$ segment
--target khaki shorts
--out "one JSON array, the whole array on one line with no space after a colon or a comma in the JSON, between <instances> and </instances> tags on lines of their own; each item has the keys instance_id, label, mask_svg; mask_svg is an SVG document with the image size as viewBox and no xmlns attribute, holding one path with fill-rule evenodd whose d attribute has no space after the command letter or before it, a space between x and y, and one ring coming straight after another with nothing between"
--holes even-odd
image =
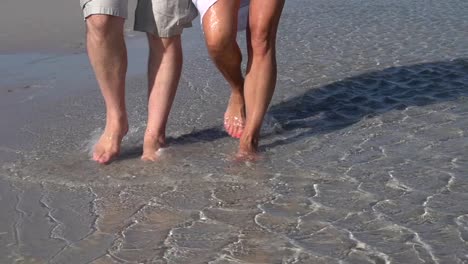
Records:
<instances>
[{"instance_id":1,"label":"khaki shorts","mask_svg":"<svg viewBox=\"0 0 468 264\"><path fill-rule=\"evenodd\" d=\"M160 37L170 37L181 34L184 28L192 27L192 20L196 17L198 13L195 7L190 0L139 0L135 12L135 19L134 30L150 33ZM80 0L81 5L85 19L91 15L99 14L117 16L127 18L128 12L128 0Z\"/></svg>"}]
</instances>

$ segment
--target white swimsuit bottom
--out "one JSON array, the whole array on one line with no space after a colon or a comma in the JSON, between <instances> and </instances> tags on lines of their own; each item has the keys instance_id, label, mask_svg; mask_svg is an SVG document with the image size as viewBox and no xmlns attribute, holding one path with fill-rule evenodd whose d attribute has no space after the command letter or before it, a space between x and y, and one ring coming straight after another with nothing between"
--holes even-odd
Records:
<instances>
[{"instance_id":1,"label":"white swimsuit bottom","mask_svg":"<svg viewBox=\"0 0 468 264\"><path fill-rule=\"evenodd\" d=\"M240 31L245 30L247 26L249 10L249 6L250 0L241 0L239 12L238 16L238 31ZM204 15L209 8L217 2L217 0L192 0L192 1L197 8L200 14L201 23L202 23Z\"/></svg>"}]
</instances>

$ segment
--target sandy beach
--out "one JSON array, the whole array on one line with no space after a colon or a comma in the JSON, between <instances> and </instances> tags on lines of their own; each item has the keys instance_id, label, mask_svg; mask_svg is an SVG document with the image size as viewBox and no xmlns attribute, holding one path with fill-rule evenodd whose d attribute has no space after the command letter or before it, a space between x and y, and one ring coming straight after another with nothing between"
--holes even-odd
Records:
<instances>
[{"instance_id":1,"label":"sandy beach","mask_svg":"<svg viewBox=\"0 0 468 264\"><path fill-rule=\"evenodd\" d=\"M231 159L238 143L222 130L223 114L230 90L208 58L198 20L183 35L184 69L168 127L169 145L158 162L145 164L140 159L146 116L146 39L131 31L131 17L127 24L129 67L127 78L127 96L130 130L124 141L120 158L108 166L100 166L91 161L89 154L104 124L104 106L84 49L84 28L78 4L54 0L30 3L23 0L5 0L0 12L0 263L94 263L208 263L212 264L283 263L287 264L386 263L468 263L468 30L468 4L461 0L430 2L419 0L391 1L291 0L286 2L278 37L278 85L262 133L262 159L256 163L236 163ZM245 43L245 37L239 33L239 43Z\"/></svg>"}]
</instances>

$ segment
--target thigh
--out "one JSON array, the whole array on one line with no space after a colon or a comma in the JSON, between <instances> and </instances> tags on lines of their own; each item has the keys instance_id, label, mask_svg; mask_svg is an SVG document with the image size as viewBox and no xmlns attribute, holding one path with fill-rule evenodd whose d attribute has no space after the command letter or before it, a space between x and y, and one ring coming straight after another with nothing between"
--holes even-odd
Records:
<instances>
[{"instance_id":1,"label":"thigh","mask_svg":"<svg viewBox=\"0 0 468 264\"><path fill-rule=\"evenodd\" d=\"M272 34L276 34L281 14L284 6L285 0L250 0L249 21L249 26L252 36L255 36L255 34Z\"/></svg>"},{"instance_id":2,"label":"thigh","mask_svg":"<svg viewBox=\"0 0 468 264\"><path fill-rule=\"evenodd\" d=\"M92 15L108 15L120 17L127 18L128 14L128 0L80 0L80 4L83 12L84 18L86 18Z\"/></svg>"},{"instance_id":3,"label":"thigh","mask_svg":"<svg viewBox=\"0 0 468 264\"><path fill-rule=\"evenodd\" d=\"M218 0L192 0L192 1L196 7L199 13L201 21L203 21L203 18L208 9L215 4Z\"/></svg>"},{"instance_id":4,"label":"thigh","mask_svg":"<svg viewBox=\"0 0 468 264\"><path fill-rule=\"evenodd\" d=\"M231 41L236 39L237 29L237 25L239 5L239 0L218 0L207 10L203 18L203 28L205 35L206 41L209 42L215 40L227 40Z\"/></svg>"}]
</instances>

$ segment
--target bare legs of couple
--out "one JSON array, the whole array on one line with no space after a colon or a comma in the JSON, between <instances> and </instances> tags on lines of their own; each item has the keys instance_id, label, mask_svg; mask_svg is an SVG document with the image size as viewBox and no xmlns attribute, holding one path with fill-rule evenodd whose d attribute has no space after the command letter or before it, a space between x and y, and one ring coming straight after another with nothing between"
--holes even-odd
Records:
<instances>
[{"instance_id":1,"label":"bare legs of couple","mask_svg":"<svg viewBox=\"0 0 468 264\"><path fill-rule=\"evenodd\" d=\"M275 48L276 34L284 0L251 0L250 6L249 27L247 31L248 61L247 73L244 81L240 68L241 54L236 42L238 1L219 0L207 13L203 19L206 40L210 55L231 87L231 95L225 115L225 128L230 135L240 139L238 157L242 159L253 159L257 151L261 125L274 91L276 82L276 52ZM89 56L106 104L106 127L94 150L93 159L102 164L108 163L119 154L121 141L129 129L125 104L125 76L127 65L127 58L123 32L124 18L101 15L92 15L87 20L87 43ZM145 135L142 160L157 160L157 150L165 144L165 127L180 76L182 57L180 37L165 39L149 36L150 54L148 72L148 123Z\"/></svg>"},{"instance_id":2,"label":"bare legs of couple","mask_svg":"<svg viewBox=\"0 0 468 264\"><path fill-rule=\"evenodd\" d=\"M226 113L228 117L233 116L232 120L244 120L244 110L241 106L245 105L245 128L233 130L228 127L235 127L234 122L225 128L231 136L240 136L240 140L237 158L244 160L251 160L256 158L258 147L261 126L275 89L277 75L276 52L276 35L281 14L285 0L250 0L249 25L247 32L248 64L244 82L241 72L241 55L236 40L237 26L237 14L239 6L239 1L225 0L220 0L208 10L203 19L203 23L208 50L216 65L231 86L231 98ZM235 134L230 131L235 131Z\"/></svg>"},{"instance_id":3,"label":"bare legs of couple","mask_svg":"<svg viewBox=\"0 0 468 264\"><path fill-rule=\"evenodd\" d=\"M87 18L87 45L89 58L105 101L106 109L106 125L103 133L94 148L93 159L100 164L107 164L117 157L120 151L121 142L128 130L128 122L125 103L125 78L127 67L127 55L123 32L124 18L104 15L93 15ZM152 161L157 160L157 152L165 143L165 129L169 113L180 77L182 65L182 53L180 36L169 38L159 38L148 34L149 51L148 70L148 118L147 129L145 133L142 159Z\"/></svg>"}]
</instances>

